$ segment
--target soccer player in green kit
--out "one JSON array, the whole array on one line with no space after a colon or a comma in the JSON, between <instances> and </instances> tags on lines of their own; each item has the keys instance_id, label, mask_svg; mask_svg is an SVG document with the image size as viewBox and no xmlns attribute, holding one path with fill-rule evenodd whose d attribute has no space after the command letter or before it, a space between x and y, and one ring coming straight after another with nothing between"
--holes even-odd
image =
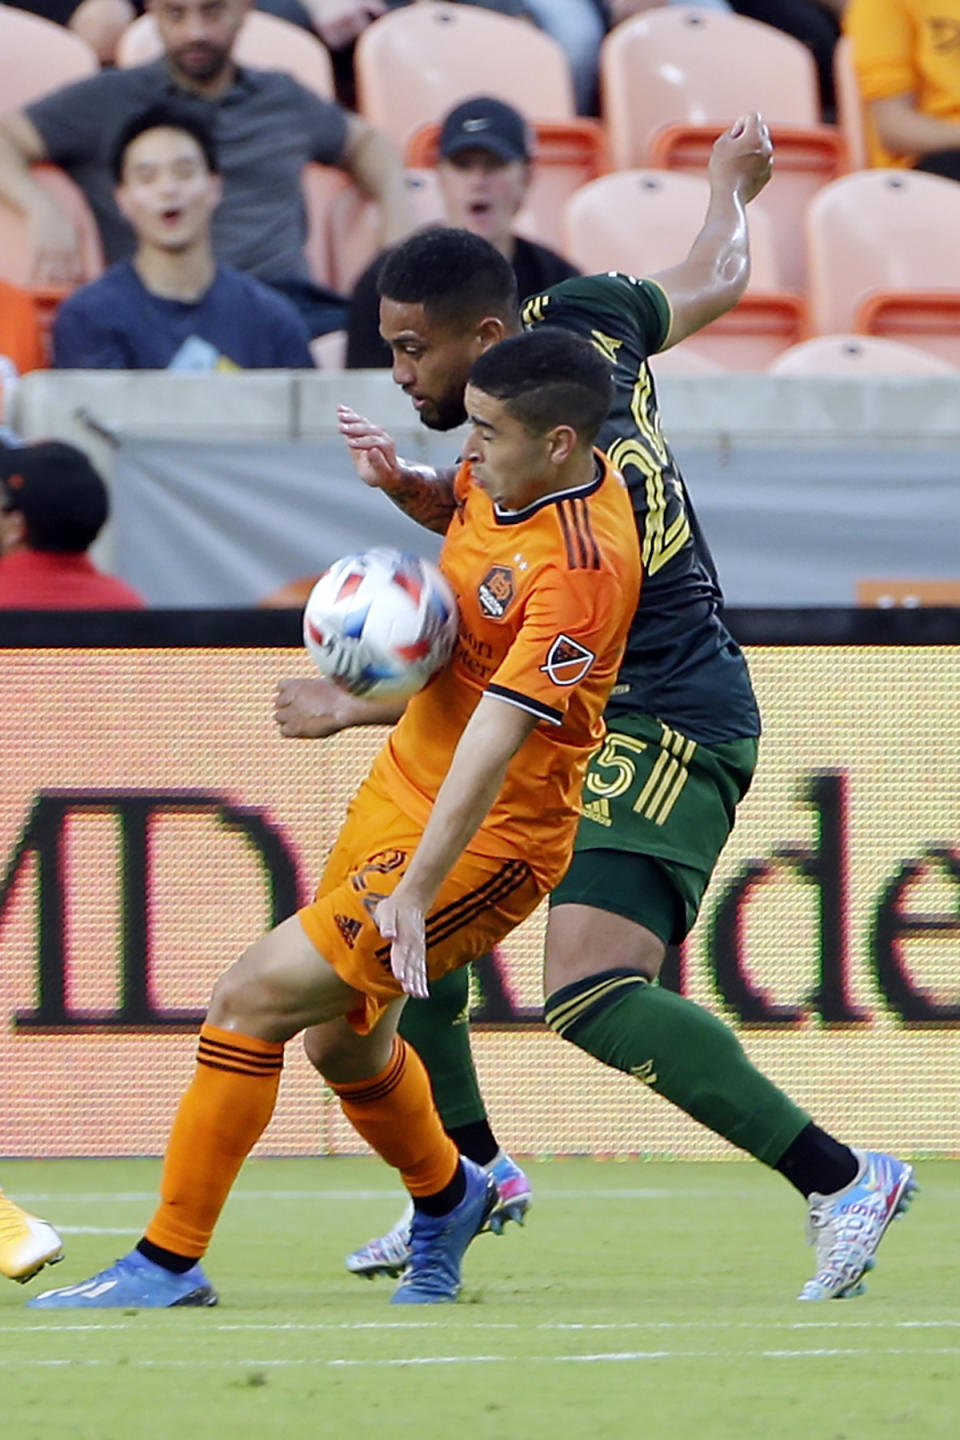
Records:
<instances>
[{"instance_id":1,"label":"soccer player in green kit","mask_svg":"<svg viewBox=\"0 0 960 1440\"><path fill-rule=\"evenodd\" d=\"M818 1262L801 1300L857 1296L890 1220L904 1209L914 1187L912 1167L890 1155L854 1150L827 1134L750 1063L731 1028L697 1005L655 983L668 946L687 935L756 763L760 721L744 657L719 617L722 592L679 471L662 434L648 360L736 305L748 281L749 251L745 206L770 178L772 146L760 116L742 118L716 141L709 164L711 193L703 228L682 263L647 280L611 273L567 280L521 306L523 326L557 325L591 339L612 364L616 398L597 443L623 473L632 496L644 566L641 596L623 663L606 714L608 737L589 765L575 856L565 879L552 895L545 954L545 1020L559 1035L611 1067L633 1075L707 1127L783 1175L809 1202L808 1226ZM393 374L430 428L450 429L464 422L463 386L474 356L519 328L510 275L482 241L458 231L438 229L417 234L395 250L381 277L381 331L394 353ZM444 1125L469 1145L483 1133L496 1153L476 1084L466 1027L467 973L461 970L406 1007L400 1029L428 1066ZM405 464L385 431L344 407L339 420L360 476L426 527L443 532L455 514L449 474ZM280 686L276 717L283 734L321 736L352 725L391 721L391 709L330 691L319 681L287 681ZM403 1221L387 1235L354 1253L347 1264L360 1274L394 1273L404 1260ZM317 1061L337 1039L319 1027L307 1036L307 1052Z\"/></svg>"}]
</instances>

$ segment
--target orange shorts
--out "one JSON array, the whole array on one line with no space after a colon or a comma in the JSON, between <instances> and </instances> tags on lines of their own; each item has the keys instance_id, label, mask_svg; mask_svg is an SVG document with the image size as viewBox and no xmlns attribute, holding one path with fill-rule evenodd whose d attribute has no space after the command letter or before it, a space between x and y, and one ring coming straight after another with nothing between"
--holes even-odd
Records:
<instances>
[{"instance_id":1,"label":"orange shorts","mask_svg":"<svg viewBox=\"0 0 960 1440\"><path fill-rule=\"evenodd\" d=\"M297 912L308 938L344 981L365 996L364 1006L346 1016L357 1033L369 1034L388 1005L404 994L390 967L390 943L381 936L372 917L378 902L394 890L422 836L422 828L377 790L367 782L354 799L312 903ZM468 849L462 854L442 886L426 919L428 977L433 980L487 953L533 911L545 893L523 859L484 856Z\"/></svg>"}]
</instances>

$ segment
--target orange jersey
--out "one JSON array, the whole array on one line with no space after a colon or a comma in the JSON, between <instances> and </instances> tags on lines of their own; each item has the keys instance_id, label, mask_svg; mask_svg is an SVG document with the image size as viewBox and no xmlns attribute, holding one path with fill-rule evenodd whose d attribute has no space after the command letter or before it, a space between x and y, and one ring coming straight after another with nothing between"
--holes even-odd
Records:
<instances>
[{"instance_id":1,"label":"orange jersey","mask_svg":"<svg viewBox=\"0 0 960 1440\"><path fill-rule=\"evenodd\" d=\"M596 476L585 486L552 494L519 511L502 510L473 480L468 462L454 480L457 511L447 531L439 564L453 587L459 606L459 632L452 662L412 700L375 761L371 776L405 813L424 825L462 732L482 694L530 711L540 722L508 766L502 790L469 848L487 856L521 856L547 888L558 882L567 868L580 809L580 796L587 760L604 735L603 711L616 675L639 596L641 567L636 527L626 485L604 456L596 452Z\"/></svg>"}]
</instances>

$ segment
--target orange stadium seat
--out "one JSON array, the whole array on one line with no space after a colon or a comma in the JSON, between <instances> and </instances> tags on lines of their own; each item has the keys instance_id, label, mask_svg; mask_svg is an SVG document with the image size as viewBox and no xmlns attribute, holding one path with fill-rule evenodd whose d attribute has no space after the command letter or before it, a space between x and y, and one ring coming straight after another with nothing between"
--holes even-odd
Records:
<instances>
[{"instance_id":1,"label":"orange stadium seat","mask_svg":"<svg viewBox=\"0 0 960 1440\"><path fill-rule=\"evenodd\" d=\"M952 578L936 579L906 578L878 579L862 579L857 582L857 601L859 605L879 606L885 608L900 606L911 608L926 606L960 607L960 576Z\"/></svg>"},{"instance_id":2,"label":"orange stadium seat","mask_svg":"<svg viewBox=\"0 0 960 1440\"><path fill-rule=\"evenodd\" d=\"M615 167L648 166L704 173L714 139L745 110L760 110L770 127L777 154L774 176L763 194L775 226L785 282L798 291L804 288L806 257L802 239L802 214L815 191L846 169L846 152L839 130L819 122L819 96L815 64L807 47L771 26L732 14L692 7L673 6L647 11L613 28L601 48L602 113L608 129L612 162Z\"/></svg>"},{"instance_id":3,"label":"orange stadium seat","mask_svg":"<svg viewBox=\"0 0 960 1440\"><path fill-rule=\"evenodd\" d=\"M538 238L555 248L563 248L563 213L566 202L581 185L600 176L609 169L606 136L603 127L595 120L579 118L571 120L539 120L532 123L535 136L535 163L525 205L526 214L532 219ZM405 152L406 163L412 167L433 167L436 163L440 124L433 122L418 128L408 139Z\"/></svg>"},{"instance_id":4,"label":"orange stadium seat","mask_svg":"<svg viewBox=\"0 0 960 1440\"><path fill-rule=\"evenodd\" d=\"M98 73L99 63L93 49L84 41L62 26L19 9L0 4L0 111L17 110L55 89Z\"/></svg>"},{"instance_id":5,"label":"orange stadium seat","mask_svg":"<svg viewBox=\"0 0 960 1440\"><path fill-rule=\"evenodd\" d=\"M287 582L257 601L258 608L302 609L319 577L319 573L313 575L298 577Z\"/></svg>"},{"instance_id":6,"label":"orange stadium seat","mask_svg":"<svg viewBox=\"0 0 960 1440\"><path fill-rule=\"evenodd\" d=\"M853 330L913 344L960 365L960 271L956 238L960 230L960 188L955 181L915 171L873 169L843 177L824 188L811 203L807 218L810 265L810 300L814 330L819 333Z\"/></svg>"},{"instance_id":7,"label":"orange stadium seat","mask_svg":"<svg viewBox=\"0 0 960 1440\"><path fill-rule=\"evenodd\" d=\"M253 10L248 15L239 33L234 53L238 62L251 68L288 72L304 86L326 99L334 98L334 79L329 53L321 41L301 27L264 12ZM133 21L121 35L117 48L116 64L123 68L131 68L160 58L162 45L152 16L148 13Z\"/></svg>"},{"instance_id":8,"label":"orange stadium seat","mask_svg":"<svg viewBox=\"0 0 960 1440\"><path fill-rule=\"evenodd\" d=\"M315 279L343 292L349 292L358 276L378 251L379 217L377 206L341 171L320 165L308 165L304 171L302 180L308 220L308 234L305 251L311 273ZM444 221L445 212L435 173L430 170L407 170L405 178L414 228Z\"/></svg>"},{"instance_id":9,"label":"orange stadium seat","mask_svg":"<svg viewBox=\"0 0 960 1440\"><path fill-rule=\"evenodd\" d=\"M833 71L839 124L845 142L850 168L854 170L866 168L869 164L866 135L866 122L859 85L853 62L852 43L848 36L843 35L839 39L834 51Z\"/></svg>"},{"instance_id":10,"label":"orange stadium seat","mask_svg":"<svg viewBox=\"0 0 960 1440\"><path fill-rule=\"evenodd\" d=\"M462 99L485 93L513 105L531 119L573 119L575 111L570 65L563 50L553 38L527 22L472 6L420 0L414 4L382 16L363 31L356 44L354 60L359 112L403 147L416 128L433 121Z\"/></svg>"},{"instance_id":11,"label":"orange stadium seat","mask_svg":"<svg viewBox=\"0 0 960 1440\"><path fill-rule=\"evenodd\" d=\"M870 335L847 333L814 337L791 348L775 358L768 368L769 373L785 375L921 375L944 374L960 375L960 370L949 362L916 347Z\"/></svg>"},{"instance_id":12,"label":"orange stadium seat","mask_svg":"<svg viewBox=\"0 0 960 1440\"><path fill-rule=\"evenodd\" d=\"M709 183L702 177L651 170L616 171L582 187L569 201L565 213L566 252L573 263L588 271L619 269L644 276L676 265L686 254L703 223L709 194ZM752 270L747 292L739 306L685 342L684 349L694 350L725 367L742 370L763 370L774 356L803 337L806 328L804 299L780 285L772 224L761 201L751 207Z\"/></svg>"}]
</instances>

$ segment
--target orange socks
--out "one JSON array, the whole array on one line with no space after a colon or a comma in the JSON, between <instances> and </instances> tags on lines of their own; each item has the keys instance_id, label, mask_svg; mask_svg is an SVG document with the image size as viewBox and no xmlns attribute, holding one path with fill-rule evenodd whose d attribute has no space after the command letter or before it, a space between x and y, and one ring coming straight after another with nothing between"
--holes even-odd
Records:
<instances>
[{"instance_id":1,"label":"orange socks","mask_svg":"<svg viewBox=\"0 0 960 1440\"><path fill-rule=\"evenodd\" d=\"M180 1105L167 1148L161 1190L162 1199L145 1235L151 1243L182 1256L199 1258L205 1252L220 1213L242 1163L266 1127L273 1113L283 1061L284 1044L258 1039L204 1024L201 1030L196 1074Z\"/></svg>"},{"instance_id":2,"label":"orange socks","mask_svg":"<svg viewBox=\"0 0 960 1440\"><path fill-rule=\"evenodd\" d=\"M358 1132L388 1163L398 1170L409 1192L416 1197L436 1194L450 1184L459 1164L459 1153L456 1146L443 1129L435 1107L427 1073L417 1053L398 1036L389 1063L382 1072L369 1080L331 1085L339 1097L344 1113Z\"/></svg>"}]
</instances>

